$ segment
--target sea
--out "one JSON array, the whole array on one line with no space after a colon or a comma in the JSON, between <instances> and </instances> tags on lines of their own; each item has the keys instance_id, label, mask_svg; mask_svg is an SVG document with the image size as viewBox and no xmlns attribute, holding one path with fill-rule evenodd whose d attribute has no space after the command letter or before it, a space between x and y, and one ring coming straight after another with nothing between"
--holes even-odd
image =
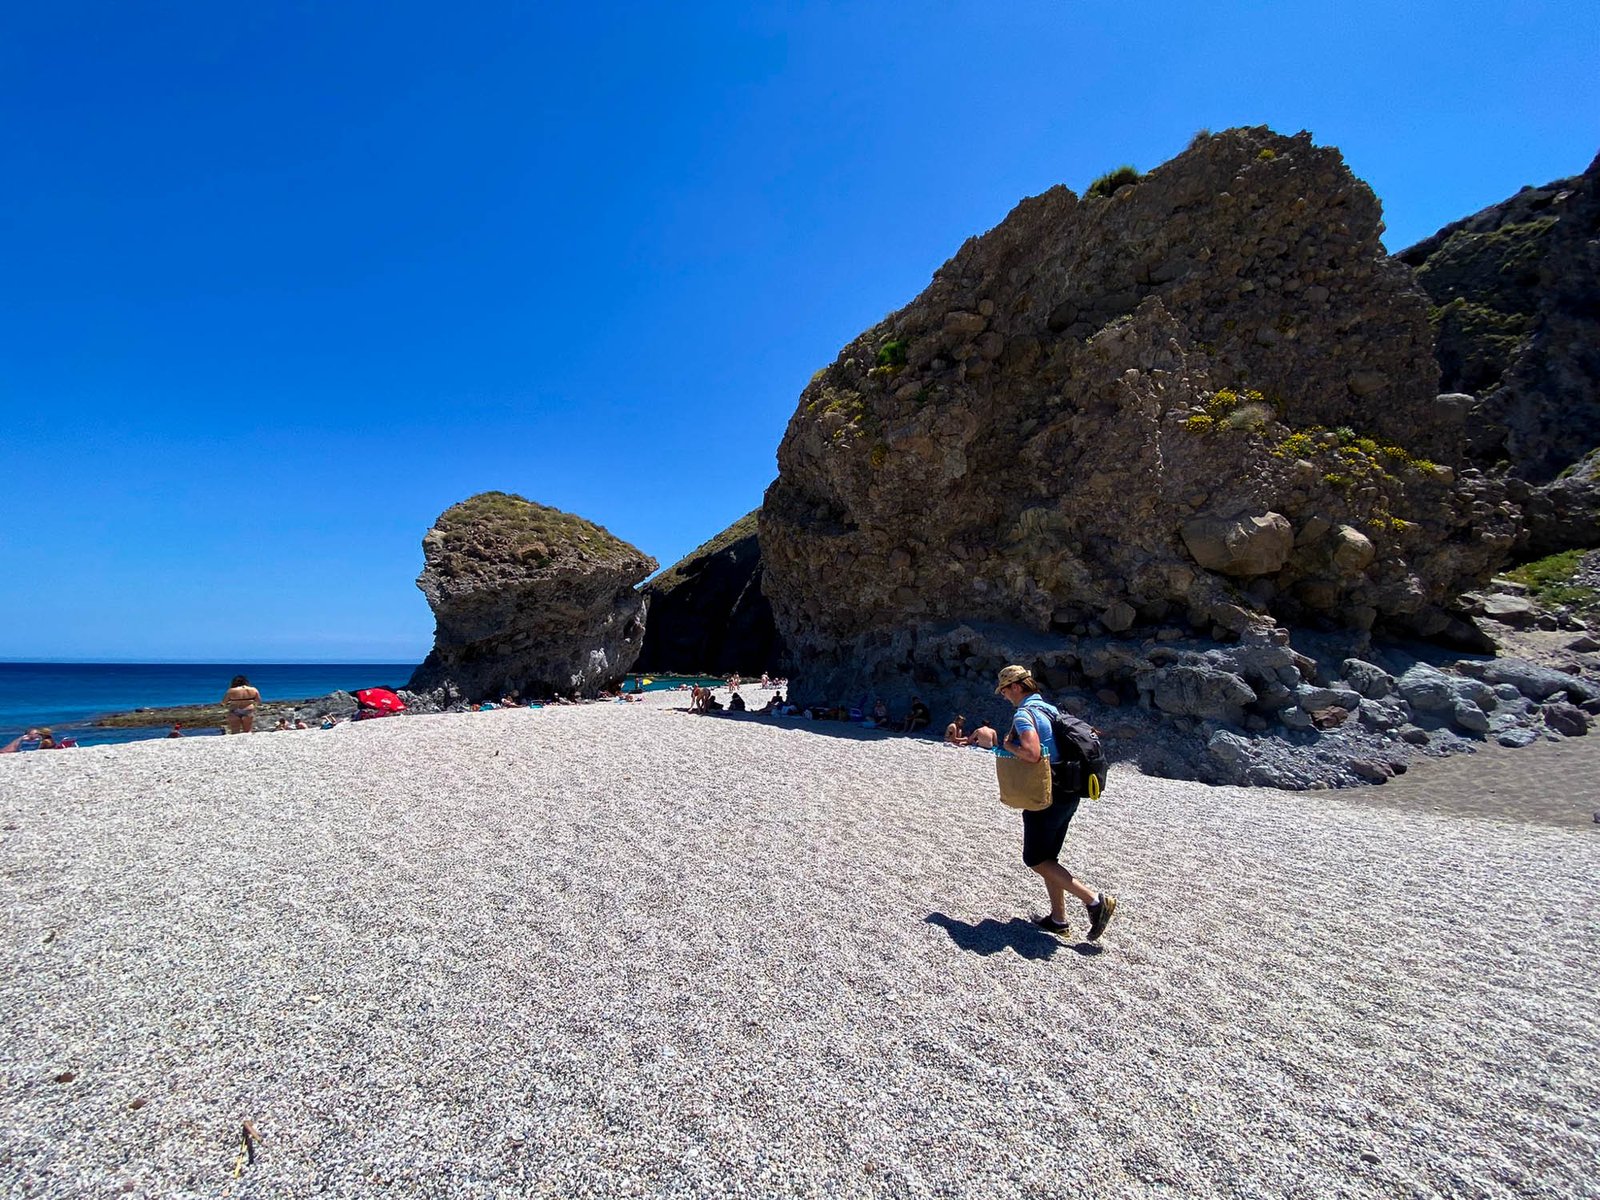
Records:
<instances>
[{"instance_id":1,"label":"sea","mask_svg":"<svg viewBox=\"0 0 1600 1200\"><path fill-rule=\"evenodd\" d=\"M166 736L169 727L164 724L140 728L98 728L92 723L98 715L139 709L219 702L234 675L244 674L267 700L309 699L326 695L335 690L353 691L371 686L397 688L408 680L416 664L82 663L0 662L0 746L31 728L50 727L57 737L74 736L81 746L115 744Z\"/></svg>"}]
</instances>

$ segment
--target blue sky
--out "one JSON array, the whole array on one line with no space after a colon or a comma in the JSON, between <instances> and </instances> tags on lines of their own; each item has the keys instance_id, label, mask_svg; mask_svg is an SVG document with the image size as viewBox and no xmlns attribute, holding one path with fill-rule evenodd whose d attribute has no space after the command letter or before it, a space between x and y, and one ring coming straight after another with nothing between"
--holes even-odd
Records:
<instances>
[{"instance_id":1,"label":"blue sky","mask_svg":"<svg viewBox=\"0 0 1600 1200\"><path fill-rule=\"evenodd\" d=\"M415 585L422 533L448 505L486 488L515 491L595 520L668 564L759 503L800 388L854 334L912 298L965 238L995 225L1019 199L1062 182L1077 189L1123 161L1148 169L1179 152L1197 129L1263 123L1337 146L1384 202L1392 250L1530 184L1581 171L1600 148L1600 17L1591 3L777 3L698 4L94 3L55 0L0 15L0 290L1 656L14 658L417 661L431 645L432 617Z\"/></svg>"}]
</instances>

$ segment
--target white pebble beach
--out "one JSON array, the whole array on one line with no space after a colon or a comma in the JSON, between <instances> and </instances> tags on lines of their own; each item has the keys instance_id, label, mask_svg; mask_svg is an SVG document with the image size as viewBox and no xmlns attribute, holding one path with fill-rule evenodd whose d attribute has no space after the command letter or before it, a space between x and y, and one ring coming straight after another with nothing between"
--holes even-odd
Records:
<instances>
[{"instance_id":1,"label":"white pebble beach","mask_svg":"<svg viewBox=\"0 0 1600 1200\"><path fill-rule=\"evenodd\" d=\"M391 719L321 731L153 742L0 758L0 886L6 918L0 974L0 1194L12 1197L420 1196L1567 1197L1600 1195L1600 838L1588 830L1409 811L1315 794L1209 787L1114 770L1110 791L1076 817L1062 862L1121 903L1099 946L1035 930L1045 892L1019 861L1019 818L995 800L993 760L984 753L823 723L689 715L686 693L654 693L640 702Z\"/></svg>"}]
</instances>

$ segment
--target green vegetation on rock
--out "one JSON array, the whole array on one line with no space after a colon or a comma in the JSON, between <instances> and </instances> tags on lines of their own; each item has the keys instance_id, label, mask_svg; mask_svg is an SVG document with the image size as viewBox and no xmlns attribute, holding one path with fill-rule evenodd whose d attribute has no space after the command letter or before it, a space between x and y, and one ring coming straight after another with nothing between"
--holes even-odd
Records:
<instances>
[{"instance_id":1,"label":"green vegetation on rock","mask_svg":"<svg viewBox=\"0 0 1600 1200\"><path fill-rule=\"evenodd\" d=\"M1142 177L1140 172L1133 166L1124 164L1101 176L1092 182L1086 192L1087 197L1109 197L1122 187L1138 183Z\"/></svg>"},{"instance_id":2,"label":"green vegetation on rock","mask_svg":"<svg viewBox=\"0 0 1600 1200\"><path fill-rule=\"evenodd\" d=\"M1572 583L1587 550L1573 549L1531 562L1506 572L1507 577L1526 586L1537 601L1546 606L1567 606L1587 610L1600 610L1600 593L1595 588Z\"/></svg>"},{"instance_id":3,"label":"green vegetation on rock","mask_svg":"<svg viewBox=\"0 0 1600 1200\"><path fill-rule=\"evenodd\" d=\"M497 543L538 567L554 559L571 555L589 558L607 558L637 555L635 548L584 518L533 502L516 494L494 491L477 494L443 512L433 528L442 535L446 552Z\"/></svg>"}]
</instances>

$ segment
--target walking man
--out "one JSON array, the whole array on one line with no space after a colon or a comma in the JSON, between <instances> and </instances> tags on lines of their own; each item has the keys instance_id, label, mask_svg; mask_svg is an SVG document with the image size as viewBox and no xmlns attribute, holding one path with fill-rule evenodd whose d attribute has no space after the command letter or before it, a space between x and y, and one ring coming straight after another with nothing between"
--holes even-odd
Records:
<instances>
[{"instance_id":1,"label":"walking man","mask_svg":"<svg viewBox=\"0 0 1600 1200\"><path fill-rule=\"evenodd\" d=\"M1050 933L1067 933L1066 897L1069 893L1085 905L1089 921L1088 940L1099 940L1116 911L1116 897L1088 888L1057 862L1071 820L1080 803L1070 772L1052 772L1052 804L1039 811L1023 811L1023 863L1042 877L1050 900L1050 913L1035 922ZM1044 700L1027 667L1009 664L999 672L996 691L1016 707L1011 728L1001 746L1023 762L1038 762L1044 756L1054 765L1062 761L1050 720L1060 712Z\"/></svg>"}]
</instances>

